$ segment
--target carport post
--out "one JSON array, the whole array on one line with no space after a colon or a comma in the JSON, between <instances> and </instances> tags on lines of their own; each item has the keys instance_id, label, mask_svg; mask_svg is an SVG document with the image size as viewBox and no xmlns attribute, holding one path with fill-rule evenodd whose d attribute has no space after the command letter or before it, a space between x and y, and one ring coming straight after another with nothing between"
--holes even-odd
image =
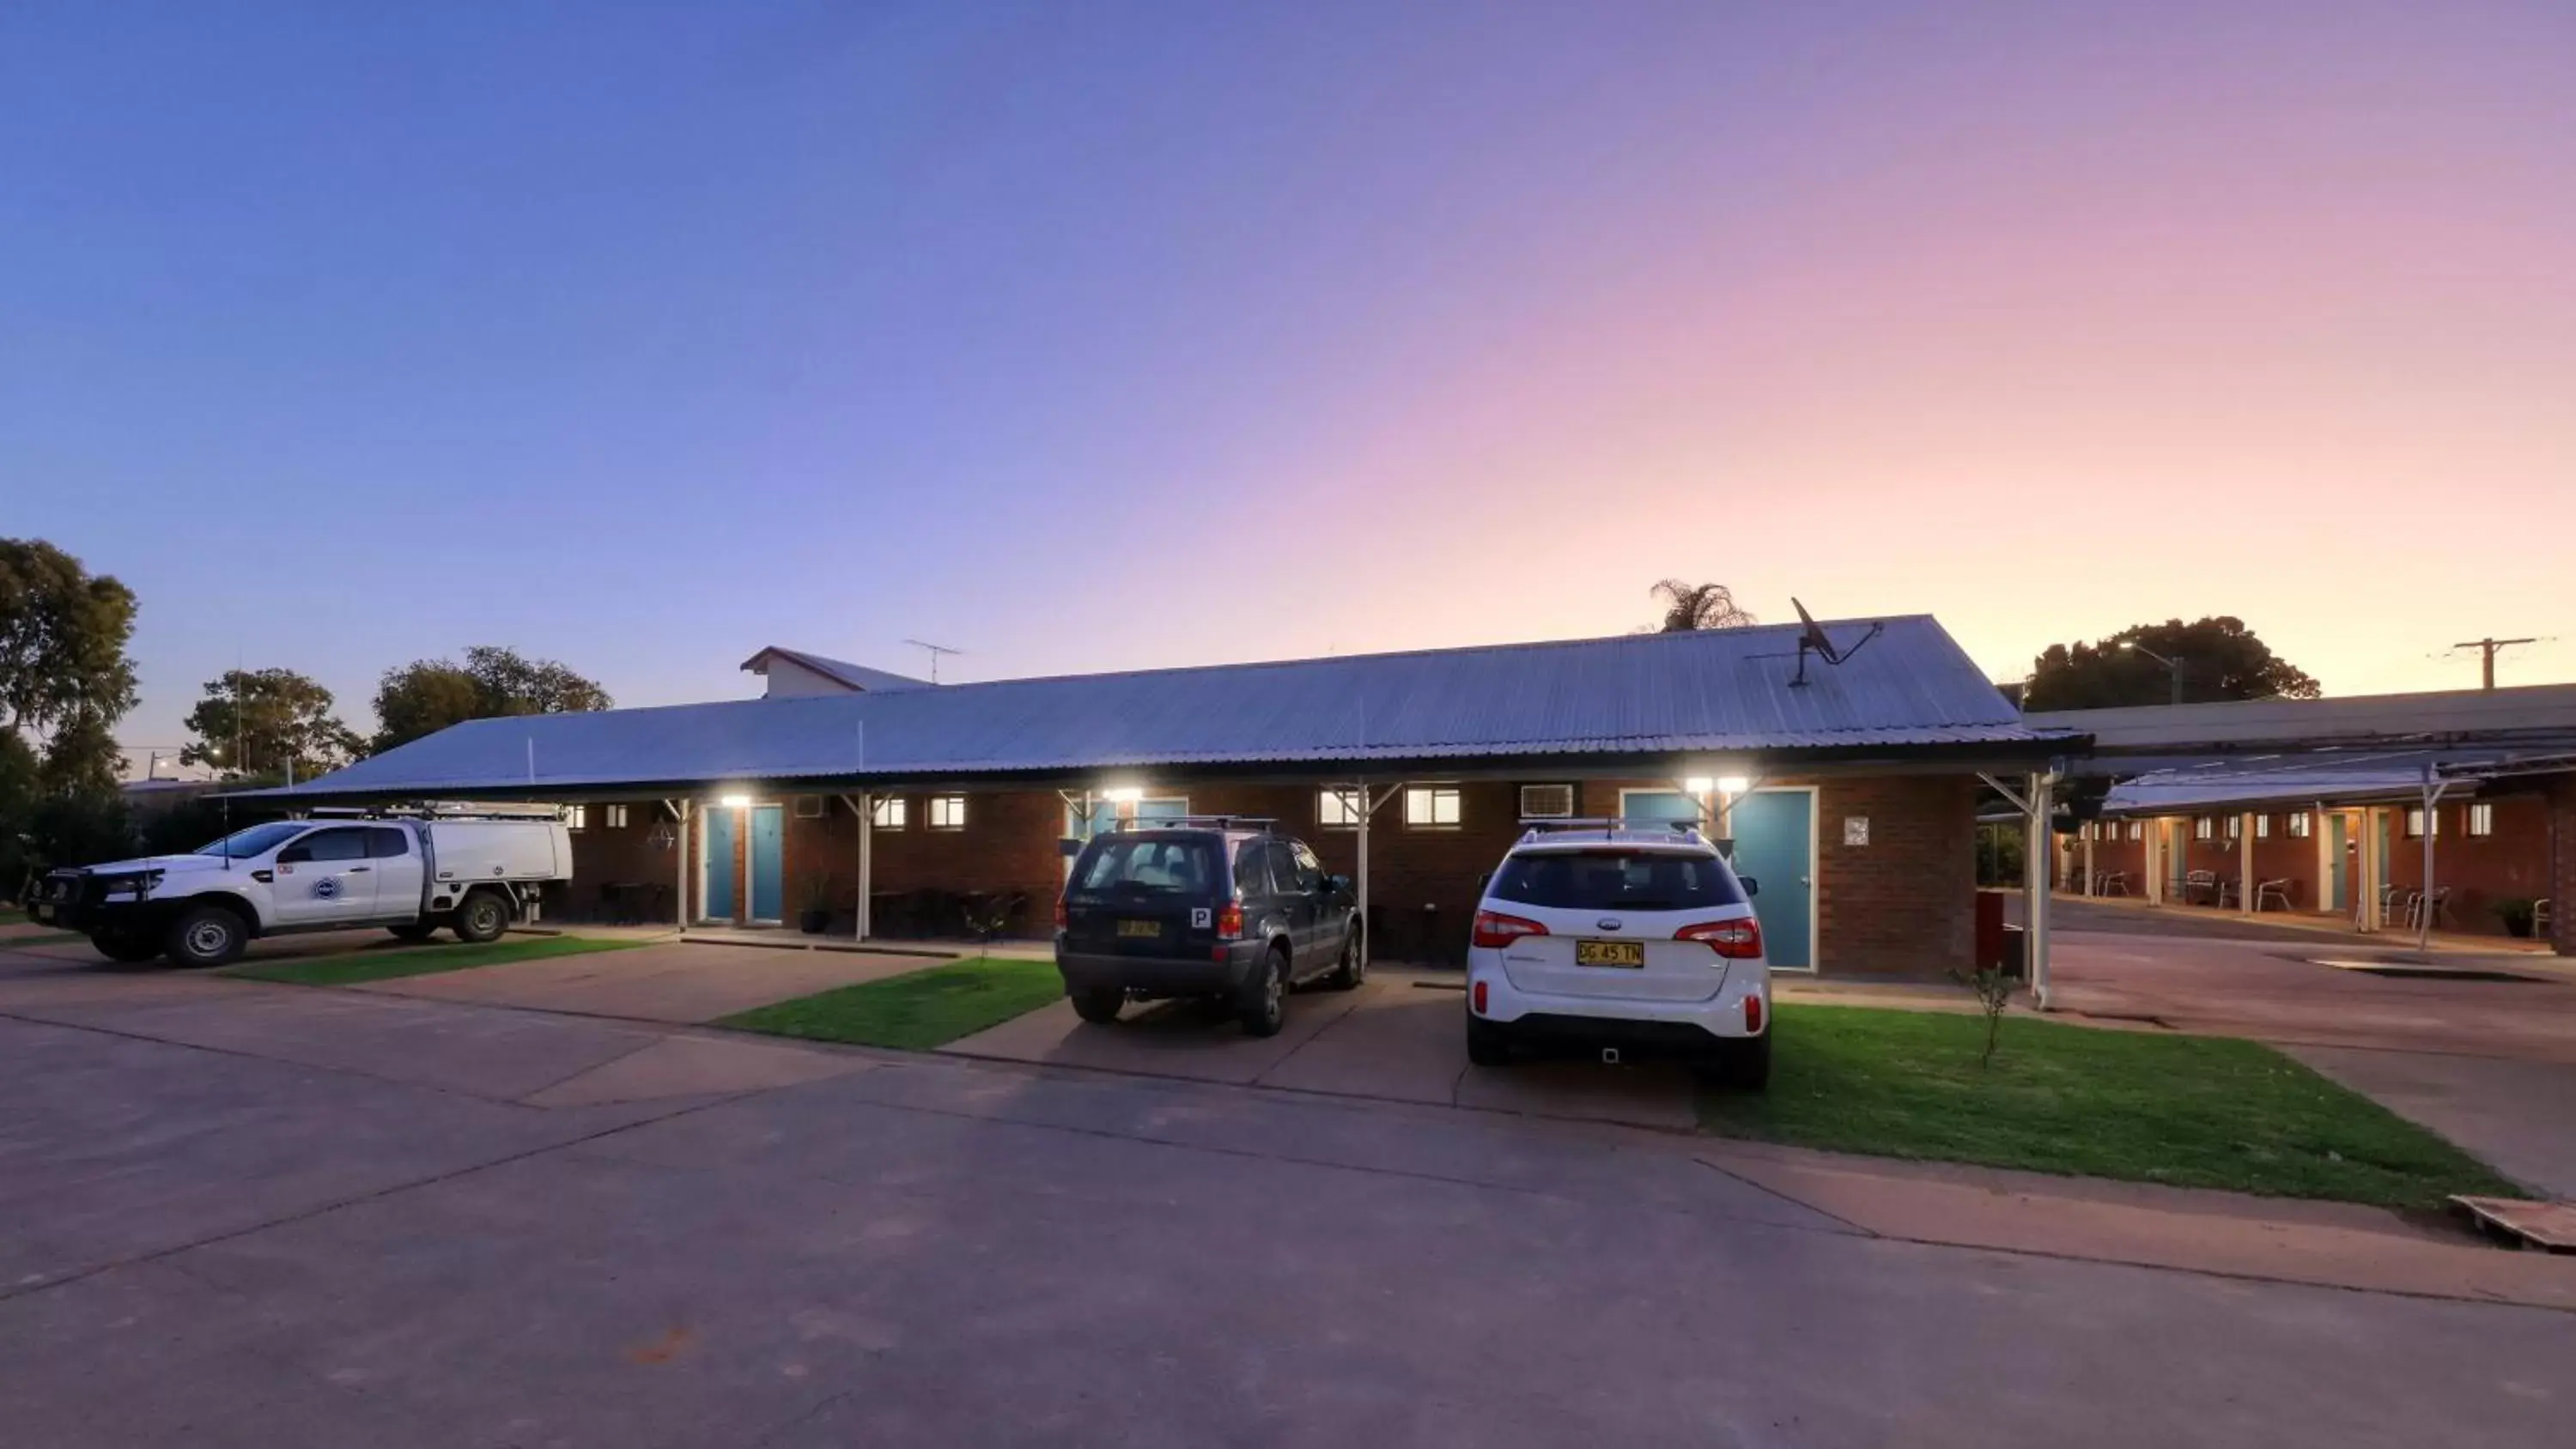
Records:
<instances>
[{"instance_id":1,"label":"carport post","mask_svg":"<svg viewBox=\"0 0 2576 1449\"><path fill-rule=\"evenodd\" d=\"M2435 854L2438 825L2437 807L2449 781L2436 781L2433 763L2428 760L2423 767L2422 891L2417 910L2419 921L2419 951L2428 948L2430 923L2434 914Z\"/></svg>"},{"instance_id":2,"label":"carport post","mask_svg":"<svg viewBox=\"0 0 2576 1449\"><path fill-rule=\"evenodd\" d=\"M2081 893L2085 898L2095 895L2095 837L2099 827L2099 822L2085 822L2082 837L2082 878Z\"/></svg>"},{"instance_id":3,"label":"carport post","mask_svg":"<svg viewBox=\"0 0 2576 1449\"><path fill-rule=\"evenodd\" d=\"M2251 812L2242 812L2239 823L2240 849L2240 913L2250 915L2255 913L2255 815Z\"/></svg>"},{"instance_id":4,"label":"carport post","mask_svg":"<svg viewBox=\"0 0 2576 1449\"><path fill-rule=\"evenodd\" d=\"M841 799L854 810L857 820L857 885L854 922L854 940L867 940L872 932L871 870L873 801L869 792L861 791L854 796L844 795Z\"/></svg>"},{"instance_id":5,"label":"carport post","mask_svg":"<svg viewBox=\"0 0 2576 1449\"><path fill-rule=\"evenodd\" d=\"M1371 934L1372 920L1370 913L1370 822L1375 810L1394 797L1402 787L1401 782L1388 787L1384 795L1372 799L1368 782L1363 778L1346 791L1346 798L1353 796L1358 809L1355 893L1363 937L1362 952L1373 959L1376 944Z\"/></svg>"},{"instance_id":6,"label":"carport post","mask_svg":"<svg viewBox=\"0 0 2576 1449\"><path fill-rule=\"evenodd\" d=\"M2048 1010L2048 972L2050 949L2050 899L2055 871L2050 827L2056 778L2053 772L2038 772L2028 778L2025 851L2026 897L2024 948L2026 977L2035 1009Z\"/></svg>"},{"instance_id":7,"label":"carport post","mask_svg":"<svg viewBox=\"0 0 2576 1449\"><path fill-rule=\"evenodd\" d=\"M687 890L691 849L690 840L691 802L684 797L672 804L678 822L675 840L675 927L685 930L689 919Z\"/></svg>"}]
</instances>

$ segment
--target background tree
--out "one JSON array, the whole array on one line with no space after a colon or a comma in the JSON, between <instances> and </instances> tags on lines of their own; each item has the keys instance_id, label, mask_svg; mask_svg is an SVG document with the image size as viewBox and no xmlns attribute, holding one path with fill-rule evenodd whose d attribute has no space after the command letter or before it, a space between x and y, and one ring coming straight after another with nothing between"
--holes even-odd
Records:
<instances>
[{"instance_id":1,"label":"background tree","mask_svg":"<svg viewBox=\"0 0 2576 1449\"><path fill-rule=\"evenodd\" d=\"M251 671L233 670L205 684L205 695L183 723L197 737L181 750L184 764L218 764L232 771L286 772L288 768L299 782L337 768L364 752L362 740L332 713L334 697L326 687L294 671L274 668Z\"/></svg>"},{"instance_id":2,"label":"background tree","mask_svg":"<svg viewBox=\"0 0 2576 1449\"><path fill-rule=\"evenodd\" d=\"M2142 650L2179 662L2181 698L2186 702L2318 697L2321 688L2312 677L2272 652L2239 618L2218 615L2189 623L2178 620L2134 626L2091 643L2051 646L2037 658L2024 694L2024 707L2037 712L2170 703L2174 687L2166 666ZM2121 649L2123 641L2135 643L2140 649Z\"/></svg>"},{"instance_id":3,"label":"background tree","mask_svg":"<svg viewBox=\"0 0 2576 1449\"><path fill-rule=\"evenodd\" d=\"M1658 632L1681 632L1749 626L1758 622L1753 614L1739 606L1726 585L1714 583L1694 584L1670 577L1655 584L1649 594L1666 602L1665 614L1658 627Z\"/></svg>"},{"instance_id":4,"label":"background tree","mask_svg":"<svg viewBox=\"0 0 2576 1449\"><path fill-rule=\"evenodd\" d=\"M42 747L46 782L54 789L114 789L120 758L111 731L136 701L135 673L127 651L137 606L133 593L112 577L90 575L79 560L40 540L0 539L0 713L0 723Z\"/></svg>"},{"instance_id":5,"label":"background tree","mask_svg":"<svg viewBox=\"0 0 2576 1449\"><path fill-rule=\"evenodd\" d=\"M531 660L504 646L468 647L462 666L445 660L420 660L384 673L374 703L380 726L373 743L380 752L470 719L611 709L613 702L603 687L554 660Z\"/></svg>"}]
</instances>

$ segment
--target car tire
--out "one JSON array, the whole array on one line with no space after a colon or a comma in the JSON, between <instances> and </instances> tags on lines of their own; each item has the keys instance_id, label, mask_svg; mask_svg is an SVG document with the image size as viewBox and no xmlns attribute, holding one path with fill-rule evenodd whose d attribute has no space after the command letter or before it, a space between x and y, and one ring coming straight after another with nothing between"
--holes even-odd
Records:
<instances>
[{"instance_id":1,"label":"car tire","mask_svg":"<svg viewBox=\"0 0 2576 1449\"><path fill-rule=\"evenodd\" d=\"M1730 1091L1759 1094L1766 1091L1770 1072L1772 1034L1767 1031L1760 1036L1728 1042L1721 1049L1709 1074L1716 1085Z\"/></svg>"},{"instance_id":2,"label":"car tire","mask_svg":"<svg viewBox=\"0 0 2576 1449\"><path fill-rule=\"evenodd\" d=\"M488 889L470 893L453 913L451 929L459 940L471 944L487 944L497 940L507 931L509 912L506 901L496 892Z\"/></svg>"},{"instance_id":3,"label":"car tire","mask_svg":"<svg viewBox=\"0 0 2576 1449\"><path fill-rule=\"evenodd\" d=\"M399 940L409 943L418 943L428 941L437 930L437 925L426 922L414 922L388 927L389 933Z\"/></svg>"},{"instance_id":4,"label":"car tire","mask_svg":"<svg viewBox=\"0 0 2576 1449\"><path fill-rule=\"evenodd\" d=\"M1073 1006L1082 1021L1095 1025L1111 1025L1117 1021L1125 1001L1125 993L1119 989L1078 991L1071 994Z\"/></svg>"},{"instance_id":5,"label":"car tire","mask_svg":"<svg viewBox=\"0 0 2576 1449\"><path fill-rule=\"evenodd\" d=\"M1354 990L1364 983L1366 975L1366 956L1362 946L1360 933L1355 927L1345 935L1337 967L1326 979L1326 983L1331 989L1343 991Z\"/></svg>"},{"instance_id":6,"label":"car tire","mask_svg":"<svg viewBox=\"0 0 2576 1449\"><path fill-rule=\"evenodd\" d=\"M1275 1036L1282 1028L1291 967L1288 952L1276 949L1265 957L1261 967L1246 977L1237 1006L1239 1018L1245 1035L1260 1038Z\"/></svg>"},{"instance_id":7,"label":"car tire","mask_svg":"<svg viewBox=\"0 0 2576 1449\"><path fill-rule=\"evenodd\" d=\"M1513 1054L1507 1032L1497 1024L1471 1014L1466 1019L1467 1054L1473 1066L1497 1067L1509 1064Z\"/></svg>"},{"instance_id":8,"label":"car tire","mask_svg":"<svg viewBox=\"0 0 2576 1449\"><path fill-rule=\"evenodd\" d=\"M109 960L123 964L142 964L163 955L164 945L160 940L148 934L119 932L101 932L91 937L93 946Z\"/></svg>"},{"instance_id":9,"label":"car tire","mask_svg":"<svg viewBox=\"0 0 2576 1449\"><path fill-rule=\"evenodd\" d=\"M181 966L209 968L223 966L242 956L249 938L249 927L238 913L218 905L196 905L183 911L170 926L163 948L172 961Z\"/></svg>"}]
</instances>

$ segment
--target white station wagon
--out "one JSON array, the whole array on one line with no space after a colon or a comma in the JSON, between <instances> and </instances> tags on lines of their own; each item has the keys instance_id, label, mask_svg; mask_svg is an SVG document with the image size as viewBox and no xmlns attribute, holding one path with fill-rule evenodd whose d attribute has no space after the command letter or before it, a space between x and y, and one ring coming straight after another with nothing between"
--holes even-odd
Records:
<instances>
[{"instance_id":1,"label":"white station wagon","mask_svg":"<svg viewBox=\"0 0 2576 1449\"><path fill-rule=\"evenodd\" d=\"M1694 828L1616 820L1548 821L1525 832L1491 877L1476 915L1467 962L1467 1046L1473 1064L1506 1064L1518 1049L1548 1046L1596 1049L1611 1063L1626 1053L1682 1056L1726 1086L1759 1092L1767 1084L1770 1056L1770 974L1752 898L1758 882L1737 876L1721 852Z\"/></svg>"}]
</instances>

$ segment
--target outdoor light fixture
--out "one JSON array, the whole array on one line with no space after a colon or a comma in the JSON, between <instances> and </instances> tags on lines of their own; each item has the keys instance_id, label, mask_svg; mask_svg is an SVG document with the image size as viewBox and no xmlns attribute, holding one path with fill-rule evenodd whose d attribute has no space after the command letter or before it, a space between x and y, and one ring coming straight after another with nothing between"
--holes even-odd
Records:
<instances>
[{"instance_id":1,"label":"outdoor light fixture","mask_svg":"<svg viewBox=\"0 0 2576 1449\"><path fill-rule=\"evenodd\" d=\"M1707 795L1716 783L1709 777L1689 777L1682 782L1686 792L1695 795Z\"/></svg>"},{"instance_id":2,"label":"outdoor light fixture","mask_svg":"<svg viewBox=\"0 0 2576 1449\"><path fill-rule=\"evenodd\" d=\"M1142 788L1131 786L1120 786L1102 790L1102 798L1114 804L1125 804L1138 802L1143 798Z\"/></svg>"},{"instance_id":3,"label":"outdoor light fixture","mask_svg":"<svg viewBox=\"0 0 2576 1449\"><path fill-rule=\"evenodd\" d=\"M1751 780L1743 776L1728 776L1719 778L1716 782L1717 788L1726 795L1735 796L1747 793L1751 787Z\"/></svg>"},{"instance_id":4,"label":"outdoor light fixture","mask_svg":"<svg viewBox=\"0 0 2576 1449\"><path fill-rule=\"evenodd\" d=\"M718 802L721 807L732 809L746 808L752 804L751 796L743 794L728 794L720 797Z\"/></svg>"}]
</instances>

